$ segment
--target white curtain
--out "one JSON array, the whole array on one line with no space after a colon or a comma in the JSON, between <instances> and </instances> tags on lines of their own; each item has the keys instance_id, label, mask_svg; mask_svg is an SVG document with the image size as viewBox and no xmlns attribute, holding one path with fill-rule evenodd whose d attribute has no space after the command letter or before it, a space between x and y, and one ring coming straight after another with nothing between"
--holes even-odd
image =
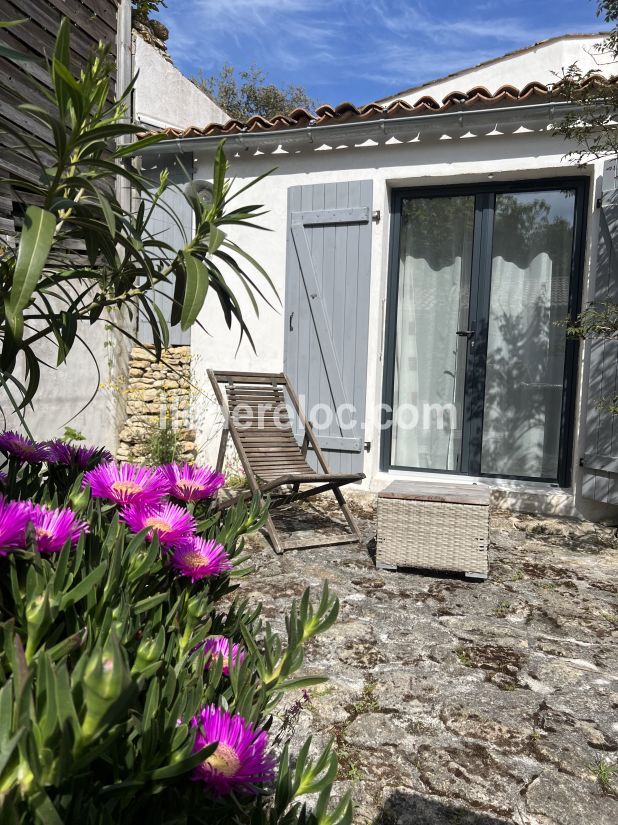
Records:
<instances>
[{"instance_id":1,"label":"white curtain","mask_svg":"<svg viewBox=\"0 0 618 825\"><path fill-rule=\"evenodd\" d=\"M499 256L493 258L488 336L486 381L483 429L482 473L547 478L555 477L557 471L565 345L565 330L555 322L566 318L569 281L568 268L559 266L546 251L534 256L525 267Z\"/></svg>"},{"instance_id":2,"label":"white curtain","mask_svg":"<svg viewBox=\"0 0 618 825\"><path fill-rule=\"evenodd\" d=\"M466 339L457 336L456 331L467 322L469 295L469 245L471 241L471 211L466 199L441 198L449 212L451 233L453 218L459 224L449 239L444 237L445 223L428 221L427 217L436 218L441 206L420 199L412 212L402 224L397 314L391 464L402 467L456 470L461 443L461 409L464 371L460 362L465 356ZM464 201L457 210L453 209L453 200Z\"/></svg>"}]
</instances>

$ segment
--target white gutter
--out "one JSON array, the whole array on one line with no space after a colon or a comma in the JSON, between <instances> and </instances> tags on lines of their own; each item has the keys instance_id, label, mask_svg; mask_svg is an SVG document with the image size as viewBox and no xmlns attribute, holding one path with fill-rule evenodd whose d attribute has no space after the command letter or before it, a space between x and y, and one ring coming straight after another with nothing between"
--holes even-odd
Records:
<instances>
[{"instance_id":1,"label":"white gutter","mask_svg":"<svg viewBox=\"0 0 618 825\"><path fill-rule=\"evenodd\" d=\"M214 148L224 138L227 147L259 150L269 147L279 147L308 145L315 147L334 142L338 144L348 138L360 143L377 134L383 138L414 137L421 133L461 137L469 132L499 131L500 127L516 126L530 129L547 128L566 114L580 109L579 105L563 101L472 110L462 109L441 113L385 118L368 121L357 121L320 126L294 127L264 132L244 132L227 135L213 135L166 139L142 150L142 154L149 154L173 151L190 151Z\"/></svg>"}]
</instances>

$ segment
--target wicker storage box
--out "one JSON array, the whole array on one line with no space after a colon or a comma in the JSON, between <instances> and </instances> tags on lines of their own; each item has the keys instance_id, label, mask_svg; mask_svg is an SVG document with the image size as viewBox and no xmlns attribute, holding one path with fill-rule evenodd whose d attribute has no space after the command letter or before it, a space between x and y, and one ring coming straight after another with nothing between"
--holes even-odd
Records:
<instances>
[{"instance_id":1,"label":"wicker storage box","mask_svg":"<svg viewBox=\"0 0 618 825\"><path fill-rule=\"evenodd\" d=\"M382 569L395 569L400 566L460 572L475 578L486 578L488 574L488 541L490 489L482 485L456 486L447 484L397 481L391 484L378 494L377 521L377 542L376 565Z\"/></svg>"}]
</instances>

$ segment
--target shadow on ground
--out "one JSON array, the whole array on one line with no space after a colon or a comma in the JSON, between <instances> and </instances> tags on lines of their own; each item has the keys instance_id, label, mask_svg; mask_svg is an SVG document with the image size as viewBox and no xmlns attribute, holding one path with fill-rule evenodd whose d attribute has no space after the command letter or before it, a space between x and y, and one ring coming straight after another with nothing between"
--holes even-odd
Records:
<instances>
[{"instance_id":1,"label":"shadow on ground","mask_svg":"<svg viewBox=\"0 0 618 825\"><path fill-rule=\"evenodd\" d=\"M508 820L500 819L482 813L478 813L454 804L445 803L437 800L425 797L419 794L396 791L386 799L382 810L374 821L372 825L510 825Z\"/></svg>"}]
</instances>

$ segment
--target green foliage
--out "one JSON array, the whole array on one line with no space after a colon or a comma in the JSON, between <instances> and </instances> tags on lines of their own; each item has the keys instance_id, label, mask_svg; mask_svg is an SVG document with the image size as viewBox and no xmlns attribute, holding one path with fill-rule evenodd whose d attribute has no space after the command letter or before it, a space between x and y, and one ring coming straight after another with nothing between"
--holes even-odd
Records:
<instances>
[{"instance_id":1,"label":"green foliage","mask_svg":"<svg viewBox=\"0 0 618 825\"><path fill-rule=\"evenodd\" d=\"M615 83L611 83L599 77L593 77L594 71L584 73L574 64L566 72L561 80L561 91L570 101L578 104L578 110L565 117L557 127L557 134L578 144L578 149L571 153L573 157L581 162L588 158L601 158L618 153L618 130L615 120L615 114L618 107L618 88ZM618 306L608 302L601 305L591 304L578 316L574 323L567 327L569 336L584 338L614 339L618 334ZM607 64L609 55L613 60L618 59L618 0L598 0L597 15L613 26L599 51L600 60ZM613 415L618 414L618 395L611 395L596 399L596 406Z\"/></svg>"},{"instance_id":2,"label":"green foliage","mask_svg":"<svg viewBox=\"0 0 618 825\"><path fill-rule=\"evenodd\" d=\"M195 322L210 288L215 292L228 327L237 322L242 336L251 337L238 301L223 273L230 269L249 294L257 312L254 291L266 300L260 281L273 289L265 270L228 238L228 229L239 225L260 228L253 220L263 213L259 206L235 207L226 176L227 165L222 146L217 151L209 197L205 200L195 186L183 191L193 211L195 229L192 238L180 227L185 245L179 250L164 242L150 224L155 204L164 203L166 190L172 186L164 173L155 191L149 178L136 169L128 158L159 140L157 135L130 142L142 129L124 121L125 102L131 93L132 84L118 103L109 103L111 76L115 68L108 47L102 43L80 74L73 74L70 64L69 24L62 22L49 66L51 89L25 74L37 99L45 99L44 107L23 98L19 105L50 137L52 148L41 138L4 123L4 128L26 158L39 167L38 179L33 180L17 166L7 182L24 200L24 222L16 250L6 249L0 256L0 379L3 384L11 383L22 408L32 400L39 386L40 365L35 345L45 338L54 346L57 365L63 364L77 339L88 349L84 328L102 319L133 341L135 336L117 313L121 309L134 321L139 309L142 321L150 326L157 358L169 339L168 327L153 298L166 282L175 285L170 322L186 330ZM118 179L128 182L142 202L136 212L126 208L115 192ZM26 378L22 384L14 377L18 360L25 365ZM169 209L170 221L179 221ZM17 88L11 88L11 95L19 96Z\"/></svg>"},{"instance_id":3,"label":"green foliage","mask_svg":"<svg viewBox=\"0 0 618 825\"><path fill-rule=\"evenodd\" d=\"M573 323L567 325L567 333L572 337L595 340L615 340L618 336L618 305L608 301L600 304L591 303L579 314ZM596 399L596 407L607 411L614 415L618 414L618 395L607 395Z\"/></svg>"},{"instance_id":4,"label":"green foliage","mask_svg":"<svg viewBox=\"0 0 618 825\"><path fill-rule=\"evenodd\" d=\"M303 664L303 643L332 626L339 608L326 584L316 605L308 589L288 616L284 638L260 618L261 607L254 607L234 593L248 572L242 537L263 525L266 511L257 499L231 508L223 515L213 510L199 523L202 536L222 542L236 563L232 573L192 584L170 570L156 540L148 542L144 533L130 534L113 507L82 495L79 510L91 528L73 551L69 541L60 554L46 556L27 550L0 556L0 636L0 818L4 822L95 825L130 824L144 821L184 823L251 823L255 825L349 825L352 811L347 797L329 811L330 790L338 765L330 746L312 760L307 741L292 768L287 745L283 745L275 786L256 797L212 798L199 782L191 781L191 770L215 749L193 752L194 733L187 723L205 705L214 702L260 727L272 727L271 712L286 691L323 680L317 677L293 678ZM229 678L223 675L221 659L207 669L200 643L215 633L246 643L247 656L241 663L230 662ZM13 496L27 490L36 501L59 503L49 474L37 477L37 489L32 491L33 468L18 473L10 491ZM301 797L319 793L314 813L307 811ZM76 476L67 500L76 501L82 476Z\"/></svg>"},{"instance_id":5,"label":"green foliage","mask_svg":"<svg viewBox=\"0 0 618 825\"><path fill-rule=\"evenodd\" d=\"M69 426L65 426L62 438L61 436L61 440L68 443L85 441L86 437L79 431Z\"/></svg>"},{"instance_id":6,"label":"green foliage","mask_svg":"<svg viewBox=\"0 0 618 825\"><path fill-rule=\"evenodd\" d=\"M152 14L158 13L161 7L167 7L165 0L132 0L133 17L136 22L145 24L150 18Z\"/></svg>"},{"instance_id":7,"label":"green foliage","mask_svg":"<svg viewBox=\"0 0 618 825\"><path fill-rule=\"evenodd\" d=\"M584 72L574 63L564 73L560 80L560 92L570 101L578 104L578 109L565 117L556 127L556 133L576 142L579 148L572 153L573 157L581 161L590 157L601 157L618 152L618 131L614 118L618 104L618 89L615 83L611 83L599 77L592 78L596 71ZM597 48L600 65L618 58L618 0L598 0L597 15L607 23L613 24L612 28L601 47Z\"/></svg>"},{"instance_id":8,"label":"green foliage","mask_svg":"<svg viewBox=\"0 0 618 825\"><path fill-rule=\"evenodd\" d=\"M145 463L152 465L160 465L173 462L180 458L181 449L178 440L178 435L173 425L171 409L166 405L165 412L164 427L155 426L147 442L147 452L145 458Z\"/></svg>"},{"instance_id":9,"label":"green foliage","mask_svg":"<svg viewBox=\"0 0 618 825\"><path fill-rule=\"evenodd\" d=\"M614 791L613 784L613 778L615 774L618 774L618 764L611 763L600 757L594 765L589 766L603 792L610 795Z\"/></svg>"},{"instance_id":10,"label":"green foliage","mask_svg":"<svg viewBox=\"0 0 618 825\"><path fill-rule=\"evenodd\" d=\"M591 304L578 316L574 323L567 326L567 334L581 338L589 338L607 340L615 339L618 335L618 306L610 302L605 302L600 304Z\"/></svg>"},{"instance_id":11,"label":"green foliage","mask_svg":"<svg viewBox=\"0 0 618 825\"><path fill-rule=\"evenodd\" d=\"M265 72L253 64L249 69L237 71L231 64L224 64L218 75L207 77L201 75L191 78L195 84L209 95L231 118L245 120L254 114L269 118L279 114L286 114L298 107L312 109L315 105L302 86L292 85L282 88L267 82Z\"/></svg>"}]
</instances>

